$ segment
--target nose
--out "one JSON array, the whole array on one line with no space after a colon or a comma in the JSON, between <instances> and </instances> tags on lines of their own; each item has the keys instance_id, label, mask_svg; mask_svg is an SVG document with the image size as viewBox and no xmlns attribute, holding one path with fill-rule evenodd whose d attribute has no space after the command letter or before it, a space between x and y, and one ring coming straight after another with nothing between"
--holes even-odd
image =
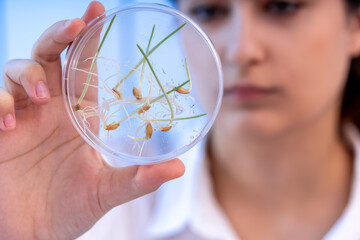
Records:
<instances>
[{"instance_id":1,"label":"nose","mask_svg":"<svg viewBox=\"0 0 360 240\"><path fill-rule=\"evenodd\" d=\"M244 71L250 67L258 65L264 61L266 55L264 47L262 44L261 34L258 34L260 30L255 18L251 13L245 9L241 9L243 10L234 11L234 15L232 19L231 25L233 30L231 34L233 37L229 38L229 43L227 47L226 52L225 60L231 64L235 64L239 67Z\"/></svg>"}]
</instances>

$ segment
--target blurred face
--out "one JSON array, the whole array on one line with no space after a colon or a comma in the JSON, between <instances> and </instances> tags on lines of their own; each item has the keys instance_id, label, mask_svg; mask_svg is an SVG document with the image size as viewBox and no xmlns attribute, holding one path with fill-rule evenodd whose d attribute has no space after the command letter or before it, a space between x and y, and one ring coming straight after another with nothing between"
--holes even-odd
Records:
<instances>
[{"instance_id":1,"label":"blurred face","mask_svg":"<svg viewBox=\"0 0 360 240\"><path fill-rule=\"evenodd\" d=\"M222 60L224 75L224 85L225 89L222 108L217 119L215 128L226 134L242 134L249 136L270 137L288 132L317 120L330 117L336 118L338 113L342 91L347 75L350 59L359 52L359 33L357 21L357 16L347 13L344 0L286 0L282 1L260 0L179 0L179 9L199 24L212 40ZM189 53L196 52L196 46L188 46Z\"/></svg>"}]
</instances>

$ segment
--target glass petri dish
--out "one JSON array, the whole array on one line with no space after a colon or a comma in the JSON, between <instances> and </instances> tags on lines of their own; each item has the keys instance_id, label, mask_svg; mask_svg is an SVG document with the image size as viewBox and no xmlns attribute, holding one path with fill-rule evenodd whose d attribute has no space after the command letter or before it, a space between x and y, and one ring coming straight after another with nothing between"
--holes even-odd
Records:
<instances>
[{"instance_id":1,"label":"glass petri dish","mask_svg":"<svg viewBox=\"0 0 360 240\"><path fill-rule=\"evenodd\" d=\"M62 87L67 112L77 131L91 146L101 153L107 163L112 166L137 165L151 164L172 159L187 151L200 141L208 132L213 124L220 107L223 92L222 73L220 61L214 47L209 39L204 33L192 20L173 8L157 4L128 5L108 11L90 22L70 46L64 63Z\"/></svg>"}]
</instances>

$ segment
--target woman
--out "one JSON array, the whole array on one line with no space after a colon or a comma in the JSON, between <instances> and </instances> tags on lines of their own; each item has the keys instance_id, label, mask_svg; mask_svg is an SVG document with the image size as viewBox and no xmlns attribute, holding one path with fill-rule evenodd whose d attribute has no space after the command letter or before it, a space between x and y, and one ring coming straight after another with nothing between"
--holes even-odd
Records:
<instances>
[{"instance_id":1,"label":"woman","mask_svg":"<svg viewBox=\"0 0 360 240\"><path fill-rule=\"evenodd\" d=\"M197 21L213 41L222 60L225 77L225 90L222 108L212 133L209 149L209 155L214 193L218 202L237 235L244 239L319 239L325 236L341 217L352 196L359 191L354 170L359 158L355 148L359 141L357 130L344 130L345 124L351 122L360 127L356 105L360 89L357 77L351 75L351 82L347 80L351 60L359 55L360 45L359 28L360 24L359 11L360 1L329 0L263 1L211 1L179 0L179 8ZM356 226L340 226L338 231L349 231L347 237L335 235L340 239L360 239L360 233ZM349 140L349 134L356 134L356 140ZM358 218L351 219L359 224L360 213L357 209ZM348 90L344 94L345 84ZM341 108L343 95L345 100ZM351 235L356 230L358 235Z\"/></svg>"},{"instance_id":2,"label":"woman","mask_svg":"<svg viewBox=\"0 0 360 240\"><path fill-rule=\"evenodd\" d=\"M360 54L360 1L332 0L261 1L247 0L177 0L178 8L197 22L213 41L223 63L225 86L223 104L206 147L199 152L206 152L205 156L196 156L198 162L204 157L203 165L187 167L192 173L187 172L182 182L177 181L167 184L155 196L133 202L131 207L122 206L106 217L91 231L83 236L86 240L100 232L107 240L112 238L105 233L104 226L123 219L125 209L135 216L135 229L127 233L124 223L112 225L111 231L114 236L127 236L123 239L306 239L360 239L360 139L357 127L360 123L356 106L360 91L355 59L349 76L351 60ZM188 44L188 54L195 53L197 46ZM196 159L183 158L186 164L192 164ZM156 205L145 205L154 200ZM116 225L122 226L119 231L115 230Z\"/></svg>"},{"instance_id":3,"label":"woman","mask_svg":"<svg viewBox=\"0 0 360 240\"><path fill-rule=\"evenodd\" d=\"M194 18L208 34L213 41L222 60L225 77L225 90L223 105L206 146L200 146L181 158L190 165L184 179L171 182L158 192L114 209L86 234L83 239L335 239L359 239L360 201L355 200L360 197L359 140L357 129L347 123L358 125L355 106L358 89L354 69L350 70L350 62L360 54L360 28L359 1L343 0L256 1L252 0L178 0L179 9ZM70 123L61 119L62 107L59 94L60 76L59 53L75 38L86 22L104 11L99 3L92 1L83 18L55 24L40 39L33 49L33 60L19 60L10 62L5 69L6 92L2 89L0 114L4 121L0 138L1 179L0 186L0 237L7 239L25 239L74 238L85 232L106 212L115 206L156 189L162 182L181 176L184 169L178 159L156 166L114 170L103 164L100 156L89 147L73 132ZM16 106L16 128L12 101ZM31 131L37 131L37 135L31 136ZM348 71L352 73L347 81Z\"/></svg>"}]
</instances>

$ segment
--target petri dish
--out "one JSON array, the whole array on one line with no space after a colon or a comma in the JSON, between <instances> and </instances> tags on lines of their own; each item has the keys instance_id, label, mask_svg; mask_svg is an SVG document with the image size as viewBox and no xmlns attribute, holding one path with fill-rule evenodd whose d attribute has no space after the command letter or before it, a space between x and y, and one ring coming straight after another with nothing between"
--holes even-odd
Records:
<instances>
[{"instance_id":1,"label":"petri dish","mask_svg":"<svg viewBox=\"0 0 360 240\"><path fill-rule=\"evenodd\" d=\"M174 8L158 4L133 4L110 10L90 22L70 46L64 63L62 83L64 100L68 114L76 129L83 138L104 157L105 161L112 166L137 165L151 164L175 158L189 150L207 134L213 124L220 107L223 91L223 79L220 61L212 43L202 30L189 18Z\"/></svg>"}]
</instances>

